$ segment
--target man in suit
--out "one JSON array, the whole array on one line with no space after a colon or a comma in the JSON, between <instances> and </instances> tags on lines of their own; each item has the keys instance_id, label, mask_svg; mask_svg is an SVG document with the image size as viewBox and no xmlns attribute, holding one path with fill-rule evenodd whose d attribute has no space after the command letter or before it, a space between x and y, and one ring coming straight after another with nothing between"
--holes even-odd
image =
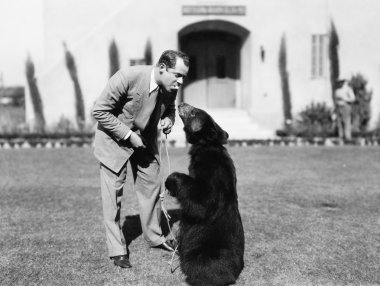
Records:
<instances>
[{"instance_id":1,"label":"man in suit","mask_svg":"<svg viewBox=\"0 0 380 286\"><path fill-rule=\"evenodd\" d=\"M134 180L134 189L137 195L139 205L141 225L144 237L150 246L172 251L174 247L170 241L166 241L160 226L161 207L159 198L161 183L159 174L160 168L158 157L157 127L161 118L161 128L165 134L170 133L175 117L175 100L177 92L189 70L189 56L179 51L168 50L162 54L156 66L135 66L120 70L110 78L105 88L95 103L93 109L93 116L98 122L94 143L95 147L94 154L100 162L101 193L104 219L109 257L113 260L114 264L123 268L130 268L129 251L125 241L120 220L121 199L127 173L127 162L130 161Z\"/></svg>"}]
</instances>

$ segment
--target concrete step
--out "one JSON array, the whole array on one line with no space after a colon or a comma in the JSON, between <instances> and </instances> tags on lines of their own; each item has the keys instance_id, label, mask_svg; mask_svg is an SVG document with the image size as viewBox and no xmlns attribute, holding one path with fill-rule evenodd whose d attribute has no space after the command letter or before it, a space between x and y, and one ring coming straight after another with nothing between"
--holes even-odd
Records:
<instances>
[{"instance_id":1,"label":"concrete step","mask_svg":"<svg viewBox=\"0 0 380 286\"><path fill-rule=\"evenodd\" d=\"M247 111L239 109L222 108L220 109L208 109L206 110L213 118L217 124L223 128L229 135L229 140L238 140L261 139L268 139L274 137L274 133L270 130L265 130L261 129L259 125L253 122ZM168 136L168 140L170 141L174 140L176 142L176 146L183 146L186 144L185 139L185 135L183 129L183 124L180 118L177 113L176 122L171 132Z\"/></svg>"}]
</instances>

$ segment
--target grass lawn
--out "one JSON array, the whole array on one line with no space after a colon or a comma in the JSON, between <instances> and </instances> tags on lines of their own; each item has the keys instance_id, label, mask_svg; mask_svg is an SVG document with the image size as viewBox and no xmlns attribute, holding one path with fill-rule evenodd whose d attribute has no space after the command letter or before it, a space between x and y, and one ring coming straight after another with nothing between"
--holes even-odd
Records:
<instances>
[{"instance_id":1,"label":"grass lawn","mask_svg":"<svg viewBox=\"0 0 380 286\"><path fill-rule=\"evenodd\" d=\"M236 164L238 183L239 204L245 230L246 245L245 267L236 285L380 285L380 148L376 147L351 147L230 147L229 151ZM125 207L122 214L130 231L129 235L132 269L125 270L115 267L107 257L99 188L98 163L92 155L92 148L73 148L69 149L34 149L0 150L0 285L184 285L184 278L179 268L172 275L168 263L171 257L169 253L149 248L141 235L136 198L128 183L125 189ZM172 170L186 171L188 160L186 148L169 149ZM178 219L175 210L178 206L173 198L167 197L167 206L172 212L174 221ZM166 163L162 168L167 171Z\"/></svg>"}]
</instances>

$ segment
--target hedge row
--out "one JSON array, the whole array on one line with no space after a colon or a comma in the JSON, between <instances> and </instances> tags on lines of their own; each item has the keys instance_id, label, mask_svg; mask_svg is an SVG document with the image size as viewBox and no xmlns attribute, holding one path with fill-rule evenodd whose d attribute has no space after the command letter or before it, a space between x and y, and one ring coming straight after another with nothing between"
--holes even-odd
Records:
<instances>
[{"instance_id":1,"label":"hedge row","mask_svg":"<svg viewBox=\"0 0 380 286\"><path fill-rule=\"evenodd\" d=\"M363 137L344 142L336 138L321 138L317 137L304 139L306 138L283 137L283 138L274 139L230 140L228 142L228 146L243 146L241 147L250 146L340 146L345 145L368 146L380 146L380 138L365 138ZM71 136L68 137L34 137L0 138L0 149L37 148L53 148L76 147L88 147L93 145L93 136ZM182 147L184 146L179 146L175 140L168 141L168 146L173 147Z\"/></svg>"}]
</instances>

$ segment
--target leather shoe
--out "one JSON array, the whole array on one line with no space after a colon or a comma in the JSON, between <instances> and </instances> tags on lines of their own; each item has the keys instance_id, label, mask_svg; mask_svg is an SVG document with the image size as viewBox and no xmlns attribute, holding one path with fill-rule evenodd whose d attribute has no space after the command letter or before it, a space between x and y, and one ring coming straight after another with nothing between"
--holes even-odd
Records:
<instances>
[{"instance_id":1,"label":"leather shoe","mask_svg":"<svg viewBox=\"0 0 380 286\"><path fill-rule=\"evenodd\" d=\"M128 255L122 255L118 256L111 257L112 261L113 260L115 265L120 267L123 268L131 268L132 266L129 260L129 259Z\"/></svg>"},{"instance_id":2,"label":"leather shoe","mask_svg":"<svg viewBox=\"0 0 380 286\"><path fill-rule=\"evenodd\" d=\"M175 250L175 246L176 248L174 241L172 240L168 240L159 245L154 247L155 248L157 248L172 252L176 251Z\"/></svg>"}]
</instances>

